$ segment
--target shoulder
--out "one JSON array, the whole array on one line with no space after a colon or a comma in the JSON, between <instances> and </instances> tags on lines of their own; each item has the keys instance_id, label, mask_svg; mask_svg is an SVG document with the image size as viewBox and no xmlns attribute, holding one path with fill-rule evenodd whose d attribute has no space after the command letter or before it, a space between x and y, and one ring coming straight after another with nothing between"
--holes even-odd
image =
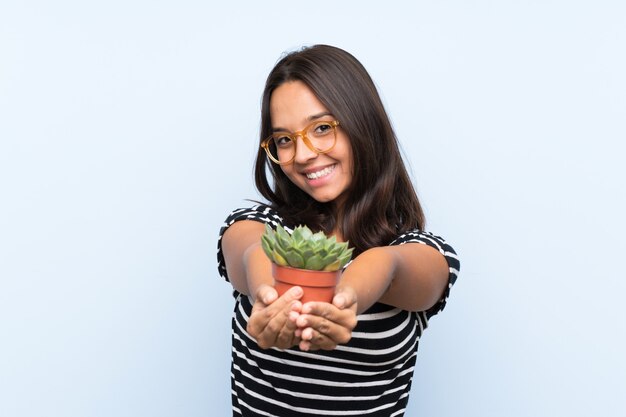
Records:
<instances>
[{"instance_id":1,"label":"shoulder","mask_svg":"<svg viewBox=\"0 0 626 417\"><path fill-rule=\"evenodd\" d=\"M430 232L425 231L415 228L417 229L412 229L399 234L393 241L389 243L390 246L403 244L408 243L422 243L427 244L434 247L439 250L448 243L441 237L434 234Z\"/></svg>"},{"instance_id":2,"label":"shoulder","mask_svg":"<svg viewBox=\"0 0 626 417\"><path fill-rule=\"evenodd\" d=\"M248 208L239 208L232 211L227 217L222 228L222 232L234 223L243 220L250 220L272 225L274 227L280 224L283 225L283 219L273 207L263 204L258 204Z\"/></svg>"},{"instance_id":3,"label":"shoulder","mask_svg":"<svg viewBox=\"0 0 626 417\"><path fill-rule=\"evenodd\" d=\"M458 256L453 248L445 239L430 232L424 231L417 229L412 229L398 235L393 241L389 243L389 246L400 245L408 243L418 243L427 245L435 249L445 256L449 264L454 268L458 270L459 266Z\"/></svg>"}]
</instances>

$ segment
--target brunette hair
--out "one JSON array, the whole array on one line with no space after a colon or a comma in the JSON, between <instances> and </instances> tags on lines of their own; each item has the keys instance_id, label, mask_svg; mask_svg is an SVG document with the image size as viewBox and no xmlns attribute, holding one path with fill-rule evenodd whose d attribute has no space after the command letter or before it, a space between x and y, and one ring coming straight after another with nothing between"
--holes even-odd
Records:
<instances>
[{"instance_id":1,"label":"brunette hair","mask_svg":"<svg viewBox=\"0 0 626 417\"><path fill-rule=\"evenodd\" d=\"M415 228L423 229L425 221L423 211L403 162L396 137L375 85L366 70L356 58L344 50L326 45L315 45L290 53L279 60L268 76L262 98L260 140L267 138L272 132L270 113L270 101L273 91L283 83L298 80L307 85L340 123L339 128L343 130L349 139L353 158L353 179L345 202L340 213L335 213L334 203L319 203L291 182L279 166L270 161L263 150L259 148L254 169L256 188L291 225L306 224L312 228L330 233L336 226L358 253L373 247L387 245L399 234ZM268 180L268 170L271 174L273 187Z\"/></svg>"}]
</instances>

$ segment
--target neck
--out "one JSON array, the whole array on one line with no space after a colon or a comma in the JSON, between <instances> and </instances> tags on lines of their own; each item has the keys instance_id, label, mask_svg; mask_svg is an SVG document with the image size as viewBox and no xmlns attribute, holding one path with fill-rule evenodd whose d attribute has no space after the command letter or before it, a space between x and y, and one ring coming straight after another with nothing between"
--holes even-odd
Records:
<instances>
[{"instance_id":1,"label":"neck","mask_svg":"<svg viewBox=\"0 0 626 417\"><path fill-rule=\"evenodd\" d=\"M342 242L344 241L343 231L341 226L343 222L344 214L344 206L341 204L337 204L340 202L335 201L333 204L333 210L335 221L334 227L332 231L332 235L336 236L337 241Z\"/></svg>"}]
</instances>

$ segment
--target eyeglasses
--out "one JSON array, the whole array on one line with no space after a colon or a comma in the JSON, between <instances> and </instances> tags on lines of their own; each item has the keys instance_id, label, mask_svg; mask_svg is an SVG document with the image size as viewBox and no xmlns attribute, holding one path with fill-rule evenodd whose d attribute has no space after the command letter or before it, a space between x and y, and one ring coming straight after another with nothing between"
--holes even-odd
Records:
<instances>
[{"instance_id":1,"label":"eyeglasses","mask_svg":"<svg viewBox=\"0 0 626 417\"><path fill-rule=\"evenodd\" d=\"M291 163L294 159L296 154L297 138L300 137L305 145L312 151L318 154L330 152L334 147L336 143L336 129L340 122L336 121L317 121L309 125L300 131L290 134L286 132L276 132L262 141L261 146L266 152L269 158L274 162L280 165L285 165Z\"/></svg>"}]
</instances>

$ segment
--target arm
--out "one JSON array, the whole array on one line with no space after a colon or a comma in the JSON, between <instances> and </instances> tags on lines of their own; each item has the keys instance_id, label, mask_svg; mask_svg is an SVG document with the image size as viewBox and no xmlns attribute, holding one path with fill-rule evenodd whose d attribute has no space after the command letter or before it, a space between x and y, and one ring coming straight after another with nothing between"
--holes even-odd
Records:
<instances>
[{"instance_id":1,"label":"arm","mask_svg":"<svg viewBox=\"0 0 626 417\"><path fill-rule=\"evenodd\" d=\"M299 343L300 339L295 335L296 325L292 315L300 311L301 304L298 300L302 295L302 289L296 286L279 298L273 286L274 282L271 271L271 263L264 253L260 244L261 236L264 230L264 224L256 221L242 220L231 225L224 233L222 240L222 249L229 279L235 289L241 293L250 296L253 300L253 310L248 322L247 330L250 335L256 339L258 345L262 348L276 347L285 348L293 346Z\"/></svg>"},{"instance_id":2,"label":"arm","mask_svg":"<svg viewBox=\"0 0 626 417\"><path fill-rule=\"evenodd\" d=\"M419 243L408 243L403 245L372 248L359 255L346 269L337 288L335 297L332 304L318 303L305 303L297 323L301 328L307 326L300 334L303 339L299 346L304 349L332 349L338 344L347 342L356 323L349 314L350 310L360 314L369 308L377 301L411 311L427 310L437 302L445 290L448 280L448 265L443 255L433 248Z\"/></svg>"},{"instance_id":3,"label":"arm","mask_svg":"<svg viewBox=\"0 0 626 417\"><path fill-rule=\"evenodd\" d=\"M243 294L250 295L255 299L258 289L262 284L273 285L273 280L271 272L271 263L263 252L260 243L262 234L264 230L264 223L250 220L241 220L231 225L224 233L222 240L222 249L229 279L234 289Z\"/></svg>"},{"instance_id":4,"label":"arm","mask_svg":"<svg viewBox=\"0 0 626 417\"><path fill-rule=\"evenodd\" d=\"M356 293L359 313L368 309L377 301L409 311L420 311L428 309L436 303L443 293L448 281L448 266L444 256L435 249L427 245L416 243L407 243L402 245L373 248L364 252L354 260L344 273L338 291L344 286L352 287Z\"/></svg>"}]
</instances>

